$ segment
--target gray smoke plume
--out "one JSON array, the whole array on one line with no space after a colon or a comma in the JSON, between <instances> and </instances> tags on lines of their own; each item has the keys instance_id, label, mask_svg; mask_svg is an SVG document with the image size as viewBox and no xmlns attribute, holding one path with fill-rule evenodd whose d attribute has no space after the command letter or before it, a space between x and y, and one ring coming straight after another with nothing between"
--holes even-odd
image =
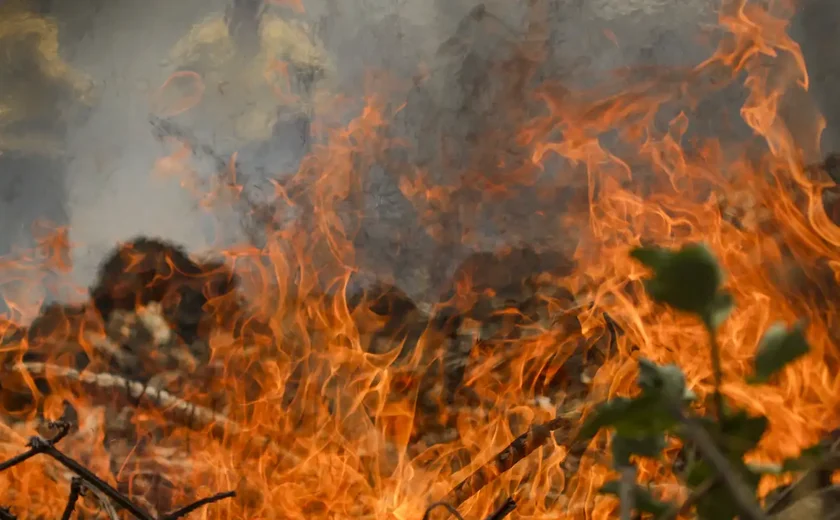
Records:
<instances>
[{"instance_id":1,"label":"gray smoke plume","mask_svg":"<svg viewBox=\"0 0 840 520\"><path fill-rule=\"evenodd\" d=\"M207 215L175 181L152 177L149 172L164 152L149 126L149 98L171 72L160 63L178 39L210 13L226 11L226 0L80 0L52 3L47 9L61 25L61 53L71 64L96 78L101 97L85 123L68 131L67 190L52 194L49 187L26 190L16 199L2 198L3 214L18 207L43 208L55 194L66 202L71 241L84 245L74 253L74 280L88 285L104 252L117 242L141 234L159 236L198 250L209 247L221 228L224 241L243 240L231 215ZM395 133L412 141L414 150L404 159L431 169L439 182L452 182L459 166L489 163L489 158L470 155L471 139L495 121L493 64L528 34L531 2L488 1L481 4L474 0L305 0L306 14L336 64L335 88L350 97L364 95L366 72L379 67L410 82L422 65L432 79L409 92L405 112L395 124ZM582 87L614 70L637 65L692 67L707 57L712 47L697 43L701 24L714 24L716 2L707 0L546 0L542 47L547 58L537 72L542 77L557 77ZM430 291L429 266L443 278L466 253L452 236L442 246L426 236L411 205L401 195L398 186L399 171L389 171L387 164L368 174L366 210L372 217L359 237L362 261L389 263L396 278L406 283L408 293L421 294ZM840 109L834 87L840 75L833 35L840 16L840 6L828 0L805 1L793 29L805 52L813 82L812 94L826 113L829 125L824 145L834 149L838 143ZM532 200L524 199L491 209L497 213L509 213L509 227L483 230L498 239L483 246L491 248L515 240L536 240L550 232L532 221ZM713 100L736 117L744 92L734 89ZM718 110L704 110L708 121L699 120L696 125L707 133L722 131ZM439 147L444 141L455 147L458 161L442 164ZM465 230L463 222L450 222L446 225L460 234ZM745 125L735 126L734 133L748 133ZM460 28L466 39L452 43Z\"/></svg>"}]
</instances>

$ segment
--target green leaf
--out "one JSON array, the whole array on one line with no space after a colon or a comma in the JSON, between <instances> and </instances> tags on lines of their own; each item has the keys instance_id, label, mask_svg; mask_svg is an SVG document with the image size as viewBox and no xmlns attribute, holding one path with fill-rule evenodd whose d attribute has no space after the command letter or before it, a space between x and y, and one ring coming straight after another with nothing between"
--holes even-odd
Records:
<instances>
[{"instance_id":1,"label":"green leaf","mask_svg":"<svg viewBox=\"0 0 840 520\"><path fill-rule=\"evenodd\" d=\"M689 244L678 250L669 250L657 247L637 248L631 252L631 256L653 270L654 277L645 281L646 290L653 299L682 311L691 312L706 318L712 313L710 309L715 305L718 291L723 281L723 274L715 257L706 246L699 244Z\"/></svg>"},{"instance_id":2,"label":"green leaf","mask_svg":"<svg viewBox=\"0 0 840 520\"><path fill-rule=\"evenodd\" d=\"M676 364L660 365L642 357L639 361L639 374L637 382L644 395L657 395L663 402L678 403L684 402L690 395L685 386L685 377L681 369Z\"/></svg>"},{"instance_id":3,"label":"green leaf","mask_svg":"<svg viewBox=\"0 0 840 520\"><path fill-rule=\"evenodd\" d=\"M665 514L672 507L671 503L661 501L657 499L651 494L649 490L638 485L634 485L633 489L635 506L636 511L648 513L658 516ZM607 481L598 491L603 494L608 494L620 496L620 480Z\"/></svg>"},{"instance_id":4,"label":"green leaf","mask_svg":"<svg viewBox=\"0 0 840 520\"><path fill-rule=\"evenodd\" d=\"M761 340L754 362L755 368L755 373L748 381L753 384L766 383L778 372L788 364L808 353L809 347L804 334L804 325L801 321L789 329L784 323L776 323L769 328Z\"/></svg>"},{"instance_id":5,"label":"green leaf","mask_svg":"<svg viewBox=\"0 0 840 520\"><path fill-rule=\"evenodd\" d=\"M739 514L739 509L733 500L730 491L723 485L716 485L707 493L699 498L696 505L697 518L713 520L734 520ZM690 469L686 480L689 488L693 489L698 487L717 474L715 470L709 467L704 460L698 460ZM730 457L733 468L740 476L749 489L755 493L760 479L760 475L752 471L744 464L742 460Z\"/></svg>"},{"instance_id":6,"label":"green leaf","mask_svg":"<svg viewBox=\"0 0 840 520\"><path fill-rule=\"evenodd\" d=\"M658 432L653 434L636 437L629 437L617 434L613 436L611 445L613 456L614 466L626 466L630 464L630 458L634 455L651 458L657 458L665 448L665 436L663 432Z\"/></svg>"},{"instance_id":7,"label":"green leaf","mask_svg":"<svg viewBox=\"0 0 840 520\"><path fill-rule=\"evenodd\" d=\"M632 400L628 398L620 397L596 405L595 409L586 419L578 435L579 439L588 439L594 437L600 429L612 426L628 415L632 415Z\"/></svg>"},{"instance_id":8,"label":"green leaf","mask_svg":"<svg viewBox=\"0 0 840 520\"><path fill-rule=\"evenodd\" d=\"M725 416L721 423L721 427L725 451L731 455L737 455L739 458L757 446L769 425L768 419L763 416L748 416L746 412L740 411L734 414Z\"/></svg>"},{"instance_id":9,"label":"green leaf","mask_svg":"<svg viewBox=\"0 0 840 520\"><path fill-rule=\"evenodd\" d=\"M618 434L629 439L644 439L667 431L675 425L675 420L669 411L675 406L682 406L691 394L685 389L685 378L681 370L675 365L659 366L643 357L639 362L638 384L642 391L638 397L632 398L619 397L598 405L595 410L587 419L579 435L580 439L593 438L601 428L614 427Z\"/></svg>"},{"instance_id":10,"label":"green leaf","mask_svg":"<svg viewBox=\"0 0 840 520\"><path fill-rule=\"evenodd\" d=\"M632 250L630 256L649 268L655 271L659 270L666 266L672 253L668 250L660 247L653 246L651 247L639 247Z\"/></svg>"},{"instance_id":11,"label":"green leaf","mask_svg":"<svg viewBox=\"0 0 840 520\"><path fill-rule=\"evenodd\" d=\"M643 395L633 399L621 397L599 404L594 411L587 419L579 434L579 440L594 437L601 428L613 427L621 435L631 438L639 438L665 431L676 423L662 407L658 396Z\"/></svg>"}]
</instances>

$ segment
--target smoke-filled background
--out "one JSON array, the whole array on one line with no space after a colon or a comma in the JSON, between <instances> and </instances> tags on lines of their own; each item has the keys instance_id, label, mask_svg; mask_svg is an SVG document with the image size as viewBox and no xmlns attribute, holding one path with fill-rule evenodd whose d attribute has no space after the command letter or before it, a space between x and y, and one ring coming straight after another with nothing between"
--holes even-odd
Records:
<instances>
[{"instance_id":1,"label":"smoke-filled background","mask_svg":"<svg viewBox=\"0 0 840 520\"><path fill-rule=\"evenodd\" d=\"M499 129L492 137L500 143L513 137L503 132L511 121L495 119L500 112L511 112L511 92L495 85L510 79L492 66L516 45L527 44L542 53L536 76L582 87L602 80L609 71L632 66L692 67L708 57L714 43L715 1L706 0L551 0L544 2L544 17L533 20L533 2L487 1L482 16L470 16L479 4L471 0L306 0L304 17L334 64L329 87L336 93L360 100L371 88L371 71L384 70L407 83L405 108L393 125L394 136L408 139L412 146L399 163L422 167L436 183L457 184L464 170L479 170L490 177L499 163L497 155L484 156L489 128ZM93 77L98 92L87 119L66 129L65 186L44 182L42 176L27 173L20 182L32 185L0 199L1 215L45 213L58 199L66 204L66 218L74 248L72 276L79 285L90 284L102 255L117 242L141 234L160 236L182 244L193 251L247 240L233 214L208 215L176 180L150 175L156 160L166 153L149 124L150 98L173 71L164 61L174 44L207 16L224 11L232 0L77 0L49 3L41 8L59 24L60 55L72 66ZM561 239L534 217L535 201L526 193L508 203L480 209L497 217L485 220L465 194L464 210L442 217L444 234L434 241L420 224L421 218L400 191L398 165L373 168L366 179L365 223L357 239L362 263L386 265L410 294L424 295L472 248L489 249L510 242L546 242ZM823 153L837 149L840 109L836 93L840 76L840 54L833 45L840 5L829 0L802 1L791 32L802 45L812 79L811 94L827 119ZM749 135L737 116L744 92L731 88L704 104L692 120L692 131L727 136ZM297 157L283 157L284 152L259 156L268 163L251 169L266 176L291 167ZM571 195L559 192L539 203L560 211ZM471 226L482 227L483 242L464 245L461 239ZM23 234L0 237L4 247L26 241ZM572 185L582 180L557 165ZM442 159L441 145L455 150ZM663 113L663 124L675 114ZM419 75L428 78L421 84L415 81Z\"/></svg>"}]
</instances>

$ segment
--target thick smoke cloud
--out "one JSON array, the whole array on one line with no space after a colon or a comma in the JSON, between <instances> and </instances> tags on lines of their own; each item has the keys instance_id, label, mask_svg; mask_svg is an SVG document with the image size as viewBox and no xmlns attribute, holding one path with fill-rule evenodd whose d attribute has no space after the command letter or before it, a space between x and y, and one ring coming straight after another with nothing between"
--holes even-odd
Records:
<instances>
[{"instance_id":1,"label":"thick smoke cloud","mask_svg":"<svg viewBox=\"0 0 840 520\"><path fill-rule=\"evenodd\" d=\"M179 187L177 180L151 176L154 162L166 152L154 138L149 125L150 101L155 88L162 84L169 73L161 64L176 41L208 13L223 8L223 3L200 0L173 2L158 1L146 2L125 1L94 3L81 0L74 2L56 2L54 16L66 21L64 42L72 64L96 78L101 93L97 105L86 123L68 134L73 157L68 166L70 239L82 245L75 255L75 274L84 284L92 279L97 263L116 242L140 234L159 235L180 243L193 250L208 247L207 221L196 208L192 196Z\"/></svg>"},{"instance_id":2,"label":"thick smoke cloud","mask_svg":"<svg viewBox=\"0 0 840 520\"><path fill-rule=\"evenodd\" d=\"M57 194L66 198L72 242L83 244L74 254L74 278L81 284L90 283L98 261L115 242L141 234L157 235L178 242L195 251L209 246L221 225L195 207L195 201L173 181L150 176L153 164L164 152L149 128L149 101L151 93L170 73L160 63L178 39L207 15L225 10L226 0L112 0L79 0L53 3L48 10L60 21L62 54L74 66L96 78L101 96L86 122L68 132L67 192ZM442 58L438 51L479 2L471 0L307 0L306 11L336 63L336 88L352 97L364 94L365 71L380 67L409 80L421 64L439 72L429 88L409 94L410 112L401 123L403 136L414 137L422 156L423 138L436 132L463 139L492 120L480 115L457 112L465 107L480 109L464 90L465 63L457 61L470 53ZM617 68L633 65L693 66L708 57L709 47L698 44L698 27L716 21L713 0L547 0L545 46L549 61L540 71L547 76L563 73L566 80L583 85ZM399 192L395 179L398 173L384 169L370 173L368 206L377 223L364 230L362 257L384 258L395 266L395 275L406 282L408 292L424 293L429 283L422 266L435 264L438 272L450 270L465 251L433 244L416 223L417 217ZM838 75L832 35L840 18L840 6L828 0L815 0L805 3L793 29L804 50L814 82L812 93L828 114L827 147L838 143L839 109L833 91ZM512 35L526 33L529 2L484 1L484 5ZM14 200L0 199L4 213L20 208L44 208L51 196L49 188L41 186ZM498 38L470 42L472 57L501 52ZM511 212L512 227L529 228L527 201L503 209ZM714 101L737 111L743 93L729 90ZM225 216L218 216L227 239L235 242L237 226ZM708 111L710 120L697 122L707 133L718 130L713 111ZM505 242L503 235L488 248ZM475 71L477 84L485 80Z\"/></svg>"}]
</instances>

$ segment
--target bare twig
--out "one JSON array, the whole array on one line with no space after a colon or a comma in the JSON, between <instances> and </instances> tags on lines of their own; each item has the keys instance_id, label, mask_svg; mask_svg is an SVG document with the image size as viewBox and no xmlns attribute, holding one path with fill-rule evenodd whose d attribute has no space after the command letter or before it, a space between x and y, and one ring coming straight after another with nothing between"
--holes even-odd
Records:
<instances>
[{"instance_id":1,"label":"bare twig","mask_svg":"<svg viewBox=\"0 0 840 520\"><path fill-rule=\"evenodd\" d=\"M0 507L0 520L17 520L17 517L13 514L12 514L10 510L4 507Z\"/></svg>"},{"instance_id":2,"label":"bare twig","mask_svg":"<svg viewBox=\"0 0 840 520\"><path fill-rule=\"evenodd\" d=\"M446 502L441 501L433 503L427 508L425 512L422 520L430 520L432 511L438 508L444 508L459 520L464 520L463 518L454 506Z\"/></svg>"},{"instance_id":3,"label":"bare twig","mask_svg":"<svg viewBox=\"0 0 840 520\"><path fill-rule=\"evenodd\" d=\"M203 506L229 498L235 497L236 493L232 491L220 493L199 500L165 515L159 520L176 520L185 516Z\"/></svg>"},{"instance_id":4,"label":"bare twig","mask_svg":"<svg viewBox=\"0 0 840 520\"><path fill-rule=\"evenodd\" d=\"M67 520L72 513L81 491L82 481L88 486L101 492L108 498L140 520L156 520L152 515L133 503L129 498L98 477L87 468L55 448L54 443L64 437L70 429L65 423L52 423L60 428L59 433L54 439L48 440L41 437L32 437L29 442L30 450L0 465L4 469L10 468L21 463L38 454L44 454L49 456L78 476L71 481L71 493L62 519ZM205 505L227 498L235 496L235 492L225 492L209 498L202 499L161 517L160 520L175 520L184 516ZM8 520L14 516L7 517L4 510L1 520Z\"/></svg>"},{"instance_id":5,"label":"bare twig","mask_svg":"<svg viewBox=\"0 0 840 520\"><path fill-rule=\"evenodd\" d=\"M102 509L107 516L108 520L120 520L117 512L115 508L108 497L97 489L92 489L88 491L90 491L94 494L99 502Z\"/></svg>"},{"instance_id":6,"label":"bare twig","mask_svg":"<svg viewBox=\"0 0 840 520\"><path fill-rule=\"evenodd\" d=\"M682 426L683 433L693 442L701 456L715 469L719 477L727 487L744 520L767 520L767 516L760 508L752 493L717 446L702 424L685 416L678 408L671 411Z\"/></svg>"},{"instance_id":7,"label":"bare twig","mask_svg":"<svg viewBox=\"0 0 840 520\"><path fill-rule=\"evenodd\" d=\"M769 515L774 515L784 510L811 493L819 489L817 482L817 472L812 470L807 472L781 492L767 505L766 510Z\"/></svg>"},{"instance_id":8,"label":"bare twig","mask_svg":"<svg viewBox=\"0 0 840 520\"><path fill-rule=\"evenodd\" d=\"M719 477L715 476L704 481L699 487L695 488L692 492L682 504L674 506L660 516L657 520L675 520L681 516L690 512L691 508L720 482Z\"/></svg>"},{"instance_id":9,"label":"bare twig","mask_svg":"<svg viewBox=\"0 0 840 520\"><path fill-rule=\"evenodd\" d=\"M484 520L502 520L508 516L517 506L516 502L512 498L508 498L499 509L498 509Z\"/></svg>"},{"instance_id":10,"label":"bare twig","mask_svg":"<svg viewBox=\"0 0 840 520\"><path fill-rule=\"evenodd\" d=\"M457 507L474 495L491 482L542 446L549 439L553 432L562 428L570 426L575 422L568 417L560 416L542 425L535 426L512 442L491 460L462 481L446 495L443 501ZM569 435L570 440L576 435Z\"/></svg>"},{"instance_id":11,"label":"bare twig","mask_svg":"<svg viewBox=\"0 0 840 520\"><path fill-rule=\"evenodd\" d=\"M49 442L39 437L33 437L30 441L30 445L41 453L48 455L65 467L80 476L89 485L99 490L106 495L118 505L129 512L135 517L141 520L154 520L153 516L134 504L124 495L94 474L88 469L69 457L65 455L57 449Z\"/></svg>"},{"instance_id":12,"label":"bare twig","mask_svg":"<svg viewBox=\"0 0 840 520\"><path fill-rule=\"evenodd\" d=\"M0 464L0 472L10 468L15 466L33 457L39 453L38 451L33 448L31 448L25 452L18 455Z\"/></svg>"},{"instance_id":13,"label":"bare twig","mask_svg":"<svg viewBox=\"0 0 840 520\"><path fill-rule=\"evenodd\" d=\"M83 481L78 477L74 477L71 481L70 492L66 506L61 518L61 520L69 520L75 508L77 502L82 492Z\"/></svg>"},{"instance_id":14,"label":"bare twig","mask_svg":"<svg viewBox=\"0 0 840 520\"><path fill-rule=\"evenodd\" d=\"M819 475L824 472L831 476L835 471L840 471L840 451L831 451L817 465L804 473L800 478L781 493L767 508L767 514L773 514L779 512L797 498L802 496L813 489L815 482L819 480ZM840 447L840 441L836 441L829 449L836 450Z\"/></svg>"},{"instance_id":15,"label":"bare twig","mask_svg":"<svg viewBox=\"0 0 840 520\"><path fill-rule=\"evenodd\" d=\"M502 520L505 518L516 508L517 504L512 498L508 498L500 507L484 520ZM432 511L437 508L443 508L445 509L459 520L464 520L458 511L456 507L446 502L440 501L431 504L426 510L423 517L423 520L430 520Z\"/></svg>"},{"instance_id":16,"label":"bare twig","mask_svg":"<svg viewBox=\"0 0 840 520\"><path fill-rule=\"evenodd\" d=\"M18 465L35 456L44 452L44 447L53 445L63 439L69 432L69 424L60 421L49 423L50 428L58 430L57 434L49 441L39 438L43 443L36 445L31 442L27 445L31 448L25 452L14 457L4 462L0 463L0 472Z\"/></svg>"}]
</instances>

